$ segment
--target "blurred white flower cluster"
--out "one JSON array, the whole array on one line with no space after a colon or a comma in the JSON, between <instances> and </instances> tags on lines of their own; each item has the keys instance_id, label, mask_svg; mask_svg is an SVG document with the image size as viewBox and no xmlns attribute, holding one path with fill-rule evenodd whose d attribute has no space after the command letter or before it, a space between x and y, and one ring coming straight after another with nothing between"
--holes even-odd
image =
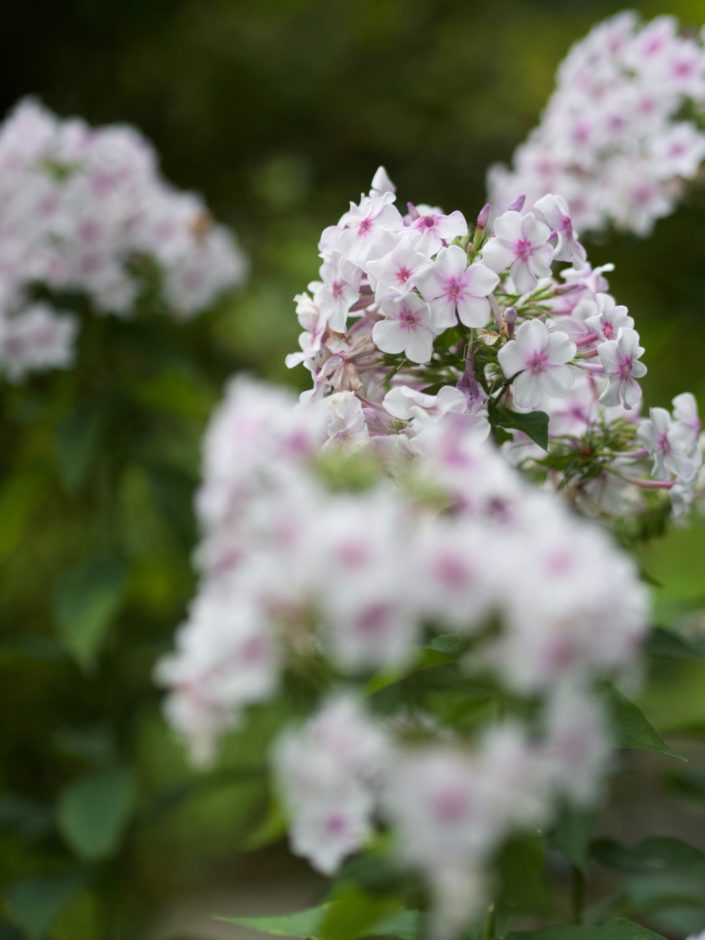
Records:
<instances>
[{"instance_id":1,"label":"blurred white flower cluster","mask_svg":"<svg viewBox=\"0 0 705 940\"><path fill-rule=\"evenodd\" d=\"M74 293L87 299L95 313L130 316L145 286L144 264L150 265L158 290L157 304L176 319L191 317L211 304L219 294L243 280L245 262L231 235L223 227L213 224L200 197L176 190L160 178L155 150L132 127L116 125L93 129L80 119L62 120L33 100L25 100L17 106L0 128L0 368L13 380L30 371L66 366L72 359L78 323L65 309Z\"/></svg>"},{"instance_id":2,"label":"blurred white flower cluster","mask_svg":"<svg viewBox=\"0 0 705 940\"><path fill-rule=\"evenodd\" d=\"M220 736L240 722L247 707L286 695L289 702L305 702L300 718L274 746L273 763L289 819L293 849L326 874L336 871L345 857L363 848L380 826L393 832L394 858L426 879L446 922L470 914L486 899L484 883L496 854L513 833L550 822L561 803L591 803L600 788L612 741L597 681L633 674L647 625L648 603L634 563L601 530L575 516L556 496L529 485L485 439L472 414L450 412L426 425L410 441L402 435L369 436L360 399L350 390L298 405L288 394L240 377L234 381L206 433L203 483L197 504L204 538L197 553L201 585L172 651L158 663L157 680L168 688L166 713L200 763L212 759ZM470 724L437 715L423 682L439 662L446 665L442 686L468 704L486 695L485 720ZM393 695L409 675L418 680L415 694ZM298 682L303 690L292 699L285 691Z\"/></svg>"},{"instance_id":3,"label":"blurred white flower cluster","mask_svg":"<svg viewBox=\"0 0 705 940\"><path fill-rule=\"evenodd\" d=\"M528 211L522 196L492 222L486 206L471 229L460 212L409 204L407 214L399 213L393 186L382 168L373 179L372 190L323 233L319 247L321 259L320 278L297 298L301 351L288 357L289 366L303 364L313 375L313 389L303 397L316 399L351 391L363 407L357 430L384 436L399 432L412 439L444 413L470 415L479 429L502 428L510 458L546 473L586 511L607 517L669 511L668 492L676 515L685 514L700 484L702 449L696 403L689 393L678 397L672 419L660 408L640 417L643 348L632 315L610 295L605 273L611 266L593 270L575 233L567 205L561 196L546 194ZM546 420L526 418L534 412L544 412Z\"/></svg>"},{"instance_id":4,"label":"blurred white flower cluster","mask_svg":"<svg viewBox=\"0 0 705 940\"><path fill-rule=\"evenodd\" d=\"M697 177L705 155L705 133L702 120L705 109L705 49L702 36L682 35L677 19L664 15L644 24L634 12L623 12L594 27L585 38L574 45L558 69L556 87L537 126L515 152L510 167L495 164L488 173L490 200L500 210L520 193L526 194L530 205L549 192L560 193L568 202L572 218L581 231L600 231L611 225L641 235L649 234L656 220L670 214L683 194L684 183Z\"/></svg>"}]
</instances>

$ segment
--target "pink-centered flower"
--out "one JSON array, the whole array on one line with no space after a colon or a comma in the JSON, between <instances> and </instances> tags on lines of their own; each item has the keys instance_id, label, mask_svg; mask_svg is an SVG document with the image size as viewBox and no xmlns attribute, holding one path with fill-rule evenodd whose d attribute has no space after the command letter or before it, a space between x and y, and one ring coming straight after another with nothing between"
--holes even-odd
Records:
<instances>
[{"instance_id":1,"label":"pink-centered flower","mask_svg":"<svg viewBox=\"0 0 705 940\"><path fill-rule=\"evenodd\" d=\"M457 210L445 215L439 210L422 207L416 210L418 214L411 222L409 227L412 234L412 239L415 247L429 258L435 254L445 245L449 245L454 239L465 237L468 233L468 228L466 220L463 214Z\"/></svg>"},{"instance_id":2,"label":"pink-centered flower","mask_svg":"<svg viewBox=\"0 0 705 940\"><path fill-rule=\"evenodd\" d=\"M627 408L634 408L641 402L642 392L638 380L646 374L648 368L639 360L645 349L639 345L639 334L634 330L626 327L620 329L616 339L603 342L597 347L598 354L608 381L600 399L604 405L617 405L621 403Z\"/></svg>"},{"instance_id":3,"label":"pink-centered flower","mask_svg":"<svg viewBox=\"0 0 705 940\"><path fill-rule=\"evenodd\" d=\"M381 351L393 354L404 353L409 360L416 363L424 363L429 361L432 355L434 334L430 308L417 294L409 293L397 299L393 299L382 305L381 309L384 319L375 324L372 331L372 339Z\"/></svg>"},{"instance_id":4,"label":"pink-centered flower","mask_svg":"<svg viewBox=\"0 0 705 940\"><path fill-rule=\"evenodd\" d=\"M368 262L366 269L374 287L377 302L381 303L407 293L414 287L421 272L429 266L428 258L416 250L408 238L399 242L391 252L378 260Z\"/></svg>"},{"instance_id":5,"label":"pink-centered flower","mask_svg":"<svg viewBox=\"0 0 705 940\"><path fill-rule=\"evenodd\" d=\"M546 397L564 397L572 388L574 377L573 370L567 365L576 354L576 347L566 334L558 331L550 332L543 323L535 320L523 323L517 331L515 339L507 343L498 353L498 361L507 378L515 377L512 386L512 395L516 406L532 410L542 408Z\"/></svg>"},{"instance_id":6,"label":"pink-centered flower","mask_svg":"<svg viewBox=\"0 0 705 940\"><path fill-rule=\"evenodd\" d=\"M456 245L441 249L432 267L419 277L419 289L431 306L434 326L438 331L454 326L458 320L468 327L483 327L490 317L490 304L488 298L499 282L497 274L480 261L468 266L466 252Z\"/></svg>"},{"instance_id":7,"label":"pink-centered flower","mask_svg":"<svg viewBox=\"0 0 705 940\"><path fill-rule=\"evenodd\" d=\"M483 250L482 257L486 265L494 271L498 272L509 269L518 293L524 293L533 289L540 279L550 275L550 267L554 257L554 248L550 243L551 229L545 222L541 221L531 212L526 213L510 210L501 215L494 223L495 236L488 241Z\"/></svg>"},{"instance_id":8,"label":"pink-centered flower","mask_svg":"<svg viewBox=\"0 0 705 940\"><path fill-rule=\"evenodd\" d=\"M554 259L572 263L577 266L585 265L586 258L586 252L573 229L569 208L565 200L561 195L548 194L535 202L535 207L558 237L558 241Z\"/></svg>"}]
</instances>

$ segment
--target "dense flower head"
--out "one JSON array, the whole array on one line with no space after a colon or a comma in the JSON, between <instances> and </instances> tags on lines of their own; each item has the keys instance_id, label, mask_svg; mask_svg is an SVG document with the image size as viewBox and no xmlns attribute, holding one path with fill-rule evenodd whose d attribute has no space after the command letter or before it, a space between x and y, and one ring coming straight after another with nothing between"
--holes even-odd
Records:
<instances>
[{"instance_id":1,"label":"dense flower head","mask_svg":"<svg viewBox=\"0 0 705 940\"><path fill-rule=\"evenodd\" d=\"M570 208L569 215L581 230L599 231L611 225L642 235L648 234L656 220L671 213L682 195L685 183L695 178L705 157L705 134L692 109L701 115L705 106L705 49L702 36L683 34L676 19L664 15L644 24L633 11L620 13L593 28L587 36L574 45L558 69L556 87L537 126L515 152L510 167L498 165L491 167L488 178L491 202L500 210L521 193L526 194L529 206L551 193L560 193Z\"/></svg>"},{"instance_id":2,"label":"dense flower head","mask_svg":"<svg viewBox=\"0 0 705 940\"><path fill-rule=\"evenodd\" d=\"M485 206L473 228L461 212L410 204L404 216L396 207L395 190L384 169L377 171L370 191L322 234L320 278L295 300L301 326L300 351L287 357L289 366L305 365L314 383L303 399L320 400L351 393L362 407L355 412L355 435L376 437L380 446L412 447L412 441L448 413L464 416L465 421L506 440L505 453L526 470L561 484L562 491L585 511L611 518L626 514L641 521L670 511L683 516L699 485L702 454L694 399L690 396L689 434L676 434L672 445L681 459L650 463L652 417L640 417L645 353L631 313L609 293L608 266L592 268L576 233L568 206L561 195L545 194L530 207L522 195L490 222L490 209Z\"/></svg>"},{"instance_id":3,"label":"dense flower head","mask_svg":"<svg viewBox=\"0 0 705 940\"><path fill-rule=\"evenodd\" d=\"M33 100L21 101L0 128L0 367L14 380L29 371L66 366L70 361L77 327L60 297L80 294L96 313L129 317L144 290L157 278L160 307L177 319L189 318L210 305L219 294L239 283L244 276L244 259L229 232L213 223L201 199L194 194L175 190L159 176L156 153L134 128L124 125L93 128L80 119L62 120ZM37 306L38 296L56 299Z\"/></svg>"},{"instance_id":4,"label":"dense flower head","mask_svg":"<svg viewBox=\"0 0 705 940\"><path fill-rule=\"evenodd\" d=\"M632 675L647 625L648 601L632 559L618 551L605 531L578 517L554 495L524 480L447 392L434 415L423 394L395 388L393 411L419 424L414 434L370 434L361 400L350 390L297 404L289 394L242 377L233 380L205 438L204 481L197 503L203 538L198 554L199 591L178 634L175 650L161 659L156 676L167 687L166 714L200 763L213 759L221 736L244 720L249 708L262 706L298 683L298 714L273 747L272 766L289 822L292 848L325 874L333 874L347 857L362 850L380 829L390 832L393 861L424 879L444 920L454 921L454 888L464 883L463 917L475 910L467 892L472 886L481 905L496 853L516 831L549 823L564 802L592 803L608 766L611 738L599 683ZM502 718L469 725L435 713L432 703L439 688L477 697L502 711ZM395 692L415 675L416 698ZM692 419L689 401L681 400L678 412Z\"/></svg>"}]
</instances>

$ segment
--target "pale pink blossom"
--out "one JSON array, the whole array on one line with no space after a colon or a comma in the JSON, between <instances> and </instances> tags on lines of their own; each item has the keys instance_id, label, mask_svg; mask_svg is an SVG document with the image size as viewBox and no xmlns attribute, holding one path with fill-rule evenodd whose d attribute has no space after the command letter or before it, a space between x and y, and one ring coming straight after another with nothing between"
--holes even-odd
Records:
<instances>
[{"instance_id":1,"label":"pale pink blossom","mask_svg":"<svg viewBox=\"0 0 705 940\"><path fill-rule=\"evenodd\" d=\"M440 251L431 267L421 274L419 281L419 289L431 307L434 326L438 331L451 327L459 321L469 327L480 327L486 324L490 316L490 304L488 298L499 282L497 274L485 265L479 262L468 265L467 255L461 247L453 245Z\"/></svg>"},{"instance_id":2,"label":"pale pink blossom","mask_svg":"<svg viewBox=\"0 0 705 940\"><path fill-rule=\"evenodd\" d=\"M528 321L520 326L516 333L516 338L507 343L499 352L498 359L506 378L513 378L512 395L516 405L520 408L531 409L540 409L548 397L565 397L571 389L574 379L574 372L567 364L575 357L576 345L561 331L549 332L545 325L538 321Z\"/></svg>"},{"instance_id":3,"label":"pale pink blossom","mask_svg":"<svg viewBox=\"0 0 705 940\"><path fill-rule=\"evenodd\" d=\"M550 267L554 257L554 248L550 243L551 229L545 222L541 221L532 213L522 213L518 211L508 211L494 221L494 235L483 248L482 257L485 264L495 272L509 270L517 290L521 294L529 291L536 287L538 281L550 274Z\"/></svg>"},{"instance_id":4,"label":"pale pink blossom","mask_svg":"<svg viewBox=\"0 0 705 940\"><path fill-rule=\"evenodd\" d=\"M639 360L645 351L639 344L639 334L633 329L625 327L620 329L616 339L602 342L597 349L602 366L608 379L608 383L601 395L601 401L606 405L617 405L621 403L627 408L634 408L641 402L642 390L637 380L643 377L647 371L646 366Z\"/></svg>"}]
</instances>

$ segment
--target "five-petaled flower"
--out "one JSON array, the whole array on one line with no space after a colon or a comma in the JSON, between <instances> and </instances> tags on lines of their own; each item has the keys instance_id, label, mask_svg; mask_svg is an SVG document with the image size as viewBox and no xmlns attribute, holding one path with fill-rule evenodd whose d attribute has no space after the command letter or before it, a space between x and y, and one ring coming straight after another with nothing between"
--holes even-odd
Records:
<instances>
[{"instance_id":1,"label":"five-petaled flower","mask_svg":"<svg viewBox=\"0 0 705 940\"><path fill-rule=\"evenodd\" d=\"M515 339L507 343L498 353L498 361L508 379L515 377L511 388L515 406L532 410L541 408L547 396L561 397L567 395L573 385L574 373L569 364L576 352L576 347L566 334L559 331L550 332L544 324L538 321L529 321L522 324L517 331Z\"/></svg>"},{"instance_id":2,"label":"five-petaled flower","mask_svg":"<svg viewBox=\"0 0 705 940\"><path fill-rule=\"evenodd\" d=\"M525 293L535 288L539 280L550 275L551 264L554 258L554 249L549 240L551 236L551 228L533 214L510 210L501 215L494 223L495 236L488 241L483 250L482 257L486 265L497 272L509 269L518 293Z\"/></svg>"},{"instance_id":3,"label":"five-petaled flower","mask_svg":"<svg viewBox=\"0 0 705 940\"><path fill-rule=\"evenodd\" d=\"M429 306L416 294L411 292L396 299L392 299L381 306L381 311L385 318L375 324L372 331L372 338L378 348L384 352L395 354L404 353L411 362L420 363L428 362L432 355L434 334Z\"/></svg>"},{"instance_id":4,"label":"five-petaled flower","mask_svg":"<svg viewBox=\"0 0 705 940\"><path fill-rule=\"evenodd\" d=\"M440 251L433 265L419 277L419 289L431 306L434 328L441 330L454 326L458 318L467 327L483 327L490 317L490 303L488 298L499 282L497 274L480 261L468 266L466 252L456 244Z\"/></svg>"},{"instance_id":5,"label":"five-petaled flower","mask_svg":"<svg viewBox=\"0 0 705 940\"><path fill-rule=\"evenodd\" d=\"M634 329L623 327L619 331L616 339L603 342L598 347L597 351L608 381L600 400L607 405L617 405L622 404L629 409L635 408L641 402L642 392L638 380L646 374L647 368L639 359L645 350L639 344L639 335Z\"/></svg>"}]
</instances>

